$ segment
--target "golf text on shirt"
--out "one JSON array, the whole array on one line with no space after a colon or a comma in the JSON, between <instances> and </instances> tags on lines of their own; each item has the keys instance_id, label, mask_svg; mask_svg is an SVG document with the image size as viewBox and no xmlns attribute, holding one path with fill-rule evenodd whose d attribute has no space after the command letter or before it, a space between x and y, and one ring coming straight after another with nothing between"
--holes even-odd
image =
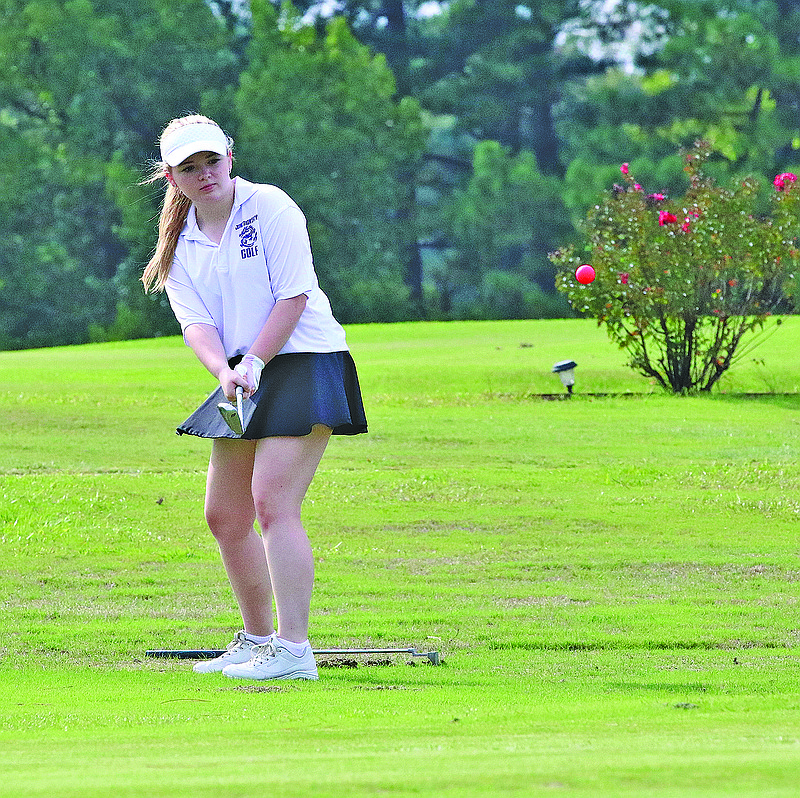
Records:
<instances>
[{"instance_id":1,"label":"golf text on shirt","mask_svg":"<svg viewBox=\"0 0 800 798\"><path fill-rule=\"evenodd\" d=\"M242 259L258 256L258 245L257 247L258 235L257 229L254 224L258 219L257 215L252 218L239 223L235 227L239 235Z\"/></svg>"},{"instance_id":2,"label":"golf text on shirt","mask_svg":"<svg viewBox=\"0 0 800 798\"><path fill-rule=\"evenodd\" d=\"M306 294L307 302L300 320L280 353L299 352L334 352L348 350L344 330L333 317L328 299L318 285L304 213L287 194L275 186L255 184L238 177L235 181L233 208L220 242L211 241L199 228L194 205L190 210L178 242L166 289L171 306L183 332L192 324L211 325L218 331L228 358L247 351L260 332L276 301Z\"/></svg>"}]
</instances>

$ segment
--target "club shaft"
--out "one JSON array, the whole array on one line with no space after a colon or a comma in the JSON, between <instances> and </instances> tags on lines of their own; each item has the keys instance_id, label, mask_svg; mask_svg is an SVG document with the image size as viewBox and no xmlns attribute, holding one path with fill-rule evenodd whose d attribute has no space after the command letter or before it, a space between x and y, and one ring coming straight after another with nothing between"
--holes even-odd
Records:
<instances>
[{"instance_id":1,"label":"club shaft","mask_svg":"<svg viewBox=\"0 0 800 798\"><path fill-rule=\"evenodd\" d=\"M236 404L239 421L243 431L245 426L244 422L243 401L243 390L242 386L236 386Z\"/></svg>"}]
</instances>

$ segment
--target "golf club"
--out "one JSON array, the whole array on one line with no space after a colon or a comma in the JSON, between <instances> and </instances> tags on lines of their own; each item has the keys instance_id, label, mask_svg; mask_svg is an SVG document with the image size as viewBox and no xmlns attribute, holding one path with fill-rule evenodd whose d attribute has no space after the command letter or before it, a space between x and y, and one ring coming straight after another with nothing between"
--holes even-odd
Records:
<instances>
[{"instance_id":1,"label":"golf club","mask_svg":"<svg viewBox=\"0 0 800 798\"><path fill-rule=\"evenodd\" d=\"M223 419L231 430L238 435L242 435L244 430L244 417L242 404L243 398L243 390L242 386L236 386L236 406L228 402L222 402L218 404L218 409Z\"/></svg>"}]
</instances>

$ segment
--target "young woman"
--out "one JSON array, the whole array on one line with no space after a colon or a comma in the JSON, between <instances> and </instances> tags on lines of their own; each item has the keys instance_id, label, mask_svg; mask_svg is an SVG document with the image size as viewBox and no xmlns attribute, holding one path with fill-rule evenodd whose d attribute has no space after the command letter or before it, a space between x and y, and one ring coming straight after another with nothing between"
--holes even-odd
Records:
<instances>
[{"instance_id":1,"label":"young woman","mask_svg":"<svg viewBox=\"0 0 800 798\"><path fill-rule=\"evenodd\" d=\"M146 290L165 290L189 348L219 382L219 389L179 427L177 432L213 438L205 501L205 518L216 540L244 622L222 657L194 665L197 673L223 672L228 677L253 679L317 679L317 668L307 637L314 568L311 547L301 521L301 505L331 434L359 434L367 430L356 370L346 344L344 331L334 318L327 298L318 286L304 217L297 205L281 189L232 177L232 142L212 119L194 115L171 121L160 137L161 160L150 179L168 181L160 218L158 245L142 276ZM242 435L235 435L216 410L219 401L235 401L236 387L241 386L252 414ZM277 630L273 618L273 598L277 617Z\"/></svg>"}]
</instances>

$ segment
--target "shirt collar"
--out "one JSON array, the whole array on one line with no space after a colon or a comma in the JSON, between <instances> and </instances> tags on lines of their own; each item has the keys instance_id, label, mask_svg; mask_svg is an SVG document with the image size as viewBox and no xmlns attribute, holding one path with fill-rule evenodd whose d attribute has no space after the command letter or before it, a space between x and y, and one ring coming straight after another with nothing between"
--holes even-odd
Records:
<instances>
[{"instance_id":1,"label":"shirt collar","mask_svg":"<svg viewBox=\"0 0 800 798\"><path fill-rule=\"evenodd\" d=\"M257 185L242 178L237 176L235 179L235 192L233 213L247 200L255 194L257 190Z\"/></svg>"},{"instance_id":2,"label":"shirt collar","mask_svg":"<svg viewBox=\"0 0 800 798\"><path fill-rule=\"evenodd\" d=\"M237 176L235 179L234 192L234 201L231 213L232 217L244 203L257 192L257 186L241 177ZM189 240L207 240L197 225L195 205L191 205L183 232L184 237Z\"/></svg>"}]
</instances>

